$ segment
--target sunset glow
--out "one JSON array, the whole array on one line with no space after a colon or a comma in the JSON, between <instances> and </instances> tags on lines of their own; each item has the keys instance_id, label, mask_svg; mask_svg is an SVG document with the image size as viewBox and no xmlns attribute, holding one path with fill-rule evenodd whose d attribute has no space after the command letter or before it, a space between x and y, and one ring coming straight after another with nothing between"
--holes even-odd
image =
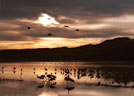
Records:
<instances>
[{"instance_id":1,"label":"sunset glow","mask_svg":"<svg viewBox=\"0 0 134 96\"><path fill-rule=\"evenodd\" d=\"M49 14L43 13L39 16L39 17L37 21L37 23L39 23L43 25L44 26L48 26L51 25L49 26L53 25L58 24L60 23L56 21L54 17L47 15Z\"/></svg>"},{"instance_id":2,"label":"sunset glow","mask_svg":"<svg viewBox=\"0 0 134 96\"><path fill-rule=\"evenodd\" d=\"M134 31L134 17L133 10L132 6L126 8L125 6L118 6L118 5L117 1L113 1L107 2L107 0L94 2L89 0L85 1L82 0L78 1L61 1L55 0L51 2L50 0L43 0L37 1L39 0L32 0L34 1L33 5L30 1L23 0L25 1L21 1L20 6L18 6L14 0L12 1L8 0L10 1L5 1L8 7L4 7L4 3L2 8L0 9L5 13L1 14L0 15L0 49L17 49L22 48L20 49L31 48L52 48L65 46L68 47L74 47L81 46L87 44L96 44L101 42L104 40L110 39L116 37L128 37L133 38L134 34L133 29ZM130 4L130 2L126 0L126 2L122 1L122 5L129 4L131 5L133 1ZM117 7L112 7L111 4L117 5L116 6ZM77 4L80 6L75 6L73 5ZM77 32L76 29L80 29ZM11 6L10 8L11 3L12 3L12 7ZM14 6L16 6L16 8L13 7ZM94 6L93 8L90 6ZM16 1L19 3L17 0L15 0ZM107 8L104 7L107 6ZM30 29L27 28L30 27ZM69 27L64 27L67 26ZM49 36L47 35L50 34ZM28 43L31 42L33 43Z\"/></svg>"},{"instance_id":3,"label":"sunset glow","mask_svg":"<svg viewBox=\"0 0 134 96\"><path fill-rule=\"evenodd\" d=\"M83 45L90 44L92 41L92 44L96 44L100 42L101 39L97 38L85 38L75 39L61 38L41 38L40 42L36 43L35 46L37 46L41 48L45 47L46 48L51 48L62 47L66 47L64 46L69 47L77 47Z\"/></svg>"},{"instance_id":4,"label":"sunset glow","mask_svg":"<svg viewBox=\"0 0 134 96\"><path fill-rule=\"evenodd\" d=\"M9 95L14 96L82 96L134 96L134 54L134 0L0 0L0 96L5 96Z\"/></svg>"},{"instance_id":5,"label":"sunset glow","mask_svg":"<svg viewBox=\"0 0 134 96\"><path fill-rule=\"evenodd\" d=\"M45 94L38 95L41 96L51 96L49 95L48 95L44 93Z\"/></svg>"}]
</instances>

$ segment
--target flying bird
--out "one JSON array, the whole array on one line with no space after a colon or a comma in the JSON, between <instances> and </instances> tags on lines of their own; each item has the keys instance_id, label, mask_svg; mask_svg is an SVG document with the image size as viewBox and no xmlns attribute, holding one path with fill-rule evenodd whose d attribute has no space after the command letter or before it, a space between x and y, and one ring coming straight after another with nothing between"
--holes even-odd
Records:
<instances>
[{"instance_id":1,"label":"flying bird","mask_svg":"<svg viewBox=\"0 0 134 96\"><path fill-rule=\"evenodd\" d=\"M46 35L48 36L54 36L54 35L50 33L48 34Z\"/></svg>"},{"instance_id":2,"label":"flying bird","mask_svg":"<svg viewBox=\"0 0 134 96\"><path fill-rule=\"evenodd\" d=\"M31 28L32 27L28 27L26 28L30 30Z\"/></svg>"},{"instance_id":3,"label":"flying bird","mask_svg":"<svg viewBox=\"0 0 134 96\"><path fill-rule=\"evenodd\" d=\"M79 29L76 29L76 31L79 31Z\"/></svg>"},{"instance_id":4,"label":"flying bird","mask_svg":"<svg viewBox=\"0 0 134 96\"><path fill-rule=\"evenodd\" d=\"M66 25L64 27L68 28L70 27Z\"/></svg>"}]
</instances>

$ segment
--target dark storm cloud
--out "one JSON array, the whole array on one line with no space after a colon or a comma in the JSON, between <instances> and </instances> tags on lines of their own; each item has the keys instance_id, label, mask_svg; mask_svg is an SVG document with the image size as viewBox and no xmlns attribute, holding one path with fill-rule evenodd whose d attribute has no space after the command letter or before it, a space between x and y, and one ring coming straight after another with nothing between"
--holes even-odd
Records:
<instances>
[{"instance_id":1,"label":"dark storm cloud","mask_svg":"<svg viewBox=\"0 0 134 96\"><path fill-rule=\"evenodd\" d=\"M101 18L114 16L118 16L124 14L134 14L133 12L134 10L134 0L3 0L1 5L1 12L0 17L7 18L15 18L28 17L26 18L36 17L41 13L45 12L57 17L60 16L65 16L73 18L90 18L88 19L97 18Z\"/></svg>"}]
</instances>

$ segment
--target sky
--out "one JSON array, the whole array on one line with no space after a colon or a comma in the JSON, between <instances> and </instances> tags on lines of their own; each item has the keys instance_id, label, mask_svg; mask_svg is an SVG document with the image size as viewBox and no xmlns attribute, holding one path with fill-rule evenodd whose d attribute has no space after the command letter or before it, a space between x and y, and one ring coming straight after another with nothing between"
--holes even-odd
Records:
<instances>
[{"instance_id":1,"label":"sky","mask_svg":"<svg viewBox=\"0 0 134 96\"><path fill-rule=\"evenodd\" d=\"M39 48L45 48L66 47L64 46L71 47L75 47L84 45L89 44L96 44L108 39L119 37L129 37L133 38L134 34L134 0L0 0L0 49L16 49ZM29 25L32 29L28 29ZM52 36L48 36L48 34L52 34ZM63 27L65 26L69 26L69 28L67 27ZM76 29L80 29L77 32Z\"/></svg>"}]
</instances>

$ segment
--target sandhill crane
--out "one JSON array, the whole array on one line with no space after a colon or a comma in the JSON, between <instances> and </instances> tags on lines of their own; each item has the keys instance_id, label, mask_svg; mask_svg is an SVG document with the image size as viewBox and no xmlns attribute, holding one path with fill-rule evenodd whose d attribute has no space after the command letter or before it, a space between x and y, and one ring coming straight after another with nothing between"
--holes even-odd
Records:
<instances>
[{"instance_id":1,"label":"sandhill crane","mask_svg":"<svg viewBox=\"0 0 134 96\"><path fill-rule=\"evenodd\" d=\"M64 27L68 28L70 27L66 25Z\"/></svg>"},{"instance_id":2,"label":"sandhill crane","mask_svg":"<svg viewBox=\"0 0 134 96\"><path fill-rule=\"evenodd\" d=\"M48 69L44 68L45 71L48 71L46 70Z\"/></svg>"},{"instance_id":3,"label":"sandhill crane","mask_svg":"<svg viewBox=\"0 0 134 96\"><path fill-rule=\"evenodd\" d=\"M4 70L4 67L2 67L2 70Z\"/></svg>"},{"instance_id":4,"label":"sandhill crane","mask_svg":"<svg viewBox=\"0 0 134 96\"><path fill-rule=\"evenodd\" d=\"M65 81L76 82L68 76L64 78Z\"/></svg>"},{"instance_id":5,"label":"sandhill crane","mask_svg":"<svg viewBox=\"0 0 134 96\"><path fill-rule=\"evenodd\" d=\"M36 69L37 68L33 68L34 72Z\"/></svg>"},{"instance_id":6,"label":"sandhill crane","mask_svg":"<svg viewBox=\"0 0 134 96\"><path fill-rule=\"evenodd\" d=\"M40 79L44 79L45 77L45 75L38 76L37 74L37 78Z\"/></svg>"},{"instance_id":7,"label":"sandhill crane","mask_svg":"<svg viewBox=\"0 0 134 96\"><path fill-rule=\"evenodd\" d=\"M13 70L16 70L16 67L13 67Z\"/></svg>"},{"instance_id":8,"label":"sandhill crane","mask_svg":"<svg viewBox=\"0 0 134 96\"><path fill-rule=\"evenodd\" d=\"M30 30L31 28L32 27L28 27L26 28Z\"/></svg>"},{"instance_id":9,"label":"sandhill crane","mask_svg":"<svg viewBox=\"0 0 134 96\"><path fill-rule=\"evenodd\" d=\"M56 76L52 75L53 74L48 74L47 76L49 79L49 81L52 81L56 79Z\"/></svg>"},{"instance_id":10,"label":"sandhill crane","mask_svg":"<svg viewBox=\"0 0 134 96\"><path fill-rule=\"evenodd\" d=\"M46 35L48 36L53 36L55 35L50 33L48 34Z\"/></svg>"},{"instance_id":11,"label":"sandhill crane","mask_svg":"<svg viewBox=\"0 0 134 96\"><path fill-rule=\"evenodd\" d=\"M79 29L76 29L76 31L79 31Z\"/></svg>"}]
</instances>

